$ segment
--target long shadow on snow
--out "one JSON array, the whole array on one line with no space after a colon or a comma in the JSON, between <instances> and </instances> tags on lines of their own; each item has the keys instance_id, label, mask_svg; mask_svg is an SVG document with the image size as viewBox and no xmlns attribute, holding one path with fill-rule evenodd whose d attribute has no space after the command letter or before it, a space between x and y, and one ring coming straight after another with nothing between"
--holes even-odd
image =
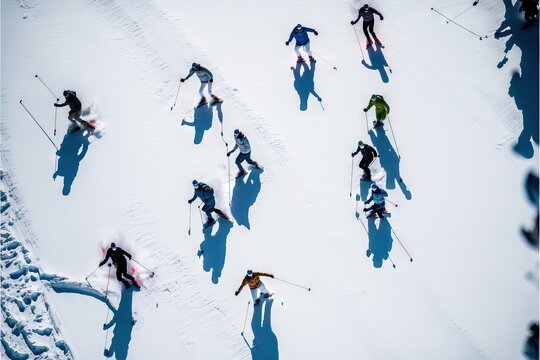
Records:
<instances>
[{"instance_id":1,"label":"long shadow on snow","mask_svg":"<svg viewBox=\"0 0 540 360\"><path fill-rule=\"evenodd\" d=\"M194 118L192 122L188 122L183 119L181 123L182 126L185 125L194 127L195 131L194 138L194 144L200 144L203 139L205 131L209 130L212 126L213 114L212 107L208 105L202 105L194 110Z\"/></svg>"},{"instance_id":2,"label":"long shadow on snow","mask_svg":"<svg viewBox=\"0 0 540 360\"><path fill-rule=\"evenodd\" d=\"M274 299L266 299L261 301L260 305L254 306L254 314L251 322L251 326L254 336L253 342L251 347L245 338L246 343L250 349L253 360L278 360L279 356L278 341L276 336L272 329L271 322L271 311ZM263 309L264 305L264 320L262 315Z\"/></svg>"},{"instance_id":3,"label":"long shadow on snow","mask_svg":"<svg viewBox=\"0 0 540 360\"><path fill-rule=\"evenodd\" d=\"M236 180L231 202L231 213L238 225L243 225L248 229L250 229L249 218L249 208L255 203L261 188L260 175L262 170L254 169L250 171L249 176L246 177L241 177ZM246 181L243 180L246 178Z\"/></svg>"},{"instance_id":4,"label":"long shadow on snow","mask_svg":"<svg viewBox=\"0 0 540 360\"><path fill-rule=\"evenodd\" d=\"M132 307L133 287L129 289L123 289L121 295L121 299L117 310L113 310L113 316L109 323L103 325L103 329L107 330L114 325L113 335L109 349L106 349L104 353L106 357L111 357L115 355L116 360L126 360L131 339L132 330L135 322L133 316Z\"/></svg>"},{"instance_id":5,"label":"long shadow on snow","mask_svg":"<svg viewBox=\"0 0 540 360\"><path fill-rule=\"evenodd\" d=\"M400 174L400 157L398 156L385 132L384 128L381 125L380 127L370 130L369 134L372 142L378 151L381 167L386 171L386 189L396 189L396 183L398 184L406 199L410 200L412 198L412 194L404 182Z\"/></svg>"},{"instance_id":6,"label":"long shadow on snow","mask_svg":"<svg viewBox=\"0 0 540 360\"><path fill-rule=\"evenodd\" d=\"M53 175L54 181L58 175L64 178L64 183L62 193L65 196L69 195L73 183L79 169L80 163L86 154L90 143L89 140L90 132L82 130L82 129L74 133L67 133L64 137L59 150L57 151L58 161L58 168Z\"/></svg>"},{"instance_id":7,"label":"long shadow on snow","mask_svg":"<svg viewBox=\"0 0 540 360\"><path fill-rule=\"evenodd\" d=\"M309 95L312 94L318 101L322 101L322 98L315 92L314 78L316 66L316 62L310 62L310 66L305 62L299 62L295 67L291 67L291 70L293 70L294 81L293 83L294 87L297 92L300 99L300 110L303 111L307 110L308 104Z\"/></svg>"},{"instance_id":8,"label":"long shadow on snow","mask_svg":"<svg viewBox=\"0 0 540 360\"><path fill-rule=\"evenodd\" d=\"M362 60L362 63L367 69L379 71L380 76L383 83L388 83L389 79L388 75L386 71L386 67L390 67L389 66L382 51L381 45L375 43L375 49L372 45L367 47L367 51L371 65L368 65L365 60Z\"/></svg>"},{"instance_id":9,"label":"long shadow on snow","mask_svg":"<svg viewBox=\"0 0 540 360\"><path fill-rule=\"evenodd\" d=\"M204 239L199 248L202 250L203 262L203 269L207 272L212 270L212 283L217 284L221 275L224 266L226 253L226 243L228 235L233 225L229 221L219 218L216 223L220 226L214 235L212 235L212 231L216 224L204 230Z\"/></svg>"},{"instance_id":10,"label":"long shadow on snow","mask_svg":"<svg viewBox=\"0 0 540 360\"><path fill-rule=\"evenodd\" d=\"M379 227L376 226L375 217L370 217L368 220L368 228L369 246L366 254L368 257L373 256L372 260L374 268L379 268L383 266L383 261L388 259L392 246L391 226L389 222L386 218L379 219Z\"/></svg>"},{"instance_id":11,"label":"long shadow on snow","mask_svg":"<svg viewBox=\"0 0 540 360\"><path fill-rule=\"evenodd\" d=\"M497 39L507 37L504 58L498 63L497 67L502 68L508 60L507 55L514 46L520 48L521 52L521 60L520 64L521 74L518 72L514 72L509 87L508 94L514 98L517 108L522 111L523 121L523 128L517 142L514 146L514 151L526 158L531 158L534 154L533 142L538 145L539 141L539 110L538 106L539 92L539 66L538 62L539 54L539 34L537 25L527 29L521 29L524 21L518 11L521 1L516 1L514 6L511 0L503 0L506 9L505 18L493 36Z\"/></svg>"}]
</instances>

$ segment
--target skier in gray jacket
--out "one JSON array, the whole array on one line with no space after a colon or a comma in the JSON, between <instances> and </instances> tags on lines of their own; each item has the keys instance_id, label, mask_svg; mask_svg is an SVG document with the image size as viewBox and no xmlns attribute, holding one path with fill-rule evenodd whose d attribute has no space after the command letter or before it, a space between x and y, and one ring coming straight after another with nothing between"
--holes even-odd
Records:
<instances>
[{"instance_id":1,"label":"skier in gray jacket","mask_svg":"<svg viewBox=\"0 0 540 360\"><path fill-rule=\"evenodd\" d=\"M240 149L239 153L235 161L235 162L238 167L240 171L236 177L238 178L246 174L246 172L241 164L245 160L249 164L254 166L255 168L259 169L260 167L257 162L253 161L251 158L251 149L249 141L247 138L240 130L236 129L234 132L234 138L236 143L234 148L226 154L229 157L232 153L238 149Z\"/></svg>"},{"instance_id":2,"label":"skier in gray jacket","mask_svg":"<svg viewBox=\"0 0 540 360\"><path fill-rule=\"evenodd\" d=\"M211 71L197 63L193 63L190 69L188 74L185 78L181 78L180 82L184 82L188 79L195 73L199 79L201 83L199 90L199 94L201 95L201 100L199 106L204 105L207 101L203 93L204 89L208 86L208 94L212 97L213 101L212 100L212 105L216 103L221 102L220 98L212 94L213 75Z\"/></svg>"},{"instance_id":3,"label":"skier in gray jacket","mask_svg":"<svg viewBox=\"0 0 540 360\"><path fill-rule=\"evenodd\" d=\"M373 183L370 188L371 188L371 195L364 204L366 205L373 201L374 203L370 208L364 208L363 212L372 211L366 217L370 217L376 214L381 218L383 218L385 213L388 214L388 212L385 207L385 199L388 195L388 193L377 185Z\"/></svg>"}]
</instances>

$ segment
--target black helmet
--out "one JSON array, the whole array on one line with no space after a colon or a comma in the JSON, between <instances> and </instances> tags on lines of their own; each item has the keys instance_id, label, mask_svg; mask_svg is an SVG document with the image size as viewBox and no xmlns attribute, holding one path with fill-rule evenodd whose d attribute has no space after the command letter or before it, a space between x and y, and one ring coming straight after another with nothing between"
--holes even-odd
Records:
<instances>
[{"instance_id":1,"label":"black helmet","mask_svg":"<svg viewBox=\"0 0 540 360\"><path fill-rule=\"evenodd\" d=\"M69 92L68 90L64 90L63 92L63 96L65 97L68 96Z\"/></svg>"}]
</instances>

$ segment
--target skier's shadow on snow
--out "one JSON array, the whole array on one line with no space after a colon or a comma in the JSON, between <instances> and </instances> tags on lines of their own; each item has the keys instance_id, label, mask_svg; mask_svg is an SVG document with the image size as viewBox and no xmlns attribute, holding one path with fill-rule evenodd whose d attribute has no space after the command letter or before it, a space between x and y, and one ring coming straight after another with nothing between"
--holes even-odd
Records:
<instances>
[{"instance_id":1,"label":"skier's shadow on snow","mask_svg":"<svg viewBox=\"0 0 540 360\"><path fill-rule=\"evenodd\" d=\"M227 238L233 225L229 221L219 218L214 225L204 230L204 239L200 246L200 250L198 255L203 257L203 269L207 272L212 271L212 281L215 285L219 282L225 262L226 252L226 246ZM218 224L218 229L213 235L212 233L216 226Z\"/></svg>"},{"instance_id":2,"label":"skier's shadow on snow","mask_svg":"<svg viewBox=\"0 0 540 360\"><path fill-rule=\"evenodd\" d=\"M212 125L213 115L212 107L207 104L199 107L194 110L194 118L192 122L185 121L185 119L182 120L181 125L191 126L195 128L194 144L199 144L202 142L205 132L210 129Z\"/></svg>"},{"instance_id":3,"label":"skier's shadow on snow","mask_svg":"<svg viewBox=\"0 0 540 360\"><path fill-rule=\"evenodd\" d=\"M396 183L398 184L406 199L410 200L412 198L412 194L404 182L400 174L400 157L398 156L385 132L384 128L381 126L369 131L369 134L372 142L379 154L380 165L386 171L386 189L396 189Z\"/></svg>"},{"instance_id":4,"label":"skier's shadow on snow","mask_svg":"<svg viewBox=\"0 0 540 360\"><path fill-rule=\"evenodd\" d=\"M113 310L113 316L109 323L103 325L103 330L107 330L113 326L114 326L110 347L103 352L106 357L113 357L114 354L116 360L126 360L131 339L132 330L135 322L134 321L132 307L133 291L139 291L132 288L122 290L121 297L118 309Z\"/></svg>"},{"instance_id":5,"label":"skier's shadow on snow","mask_svg":"<svg viewBox=\"0 0 540 360\"><path fill-rule=\"evenodd\" d=\"M389 83L389 77L386 71L386 66L390 69L388 64L382 51L381 45L375 43L375 47L371 46L367 46L367 51L371 65L369 65L363 58L362 63L367 69L379 71L383 83Z\"/></svg>"},{"instance_id":6,"label":"skier's shadow on snow","mask_svg":"<svg viewBox=\"0 0 540 360\"><path fill-rule=\"evenodd\" d=\"M56 180L57 176L62 176L64 181L62 193L65 197L70 194L72 185L79 169L80 163L86 154L90 143L89 140L90 132L82 129L74 133L67 132L57 153L58 159L58 167L53 175L53 179Z\"/></svg>"},{"instance_id":7,"label":"skier's shadow on snow","mask_svg":"<svg viewBox=\"0 0 540 360\"><path fill-rule=\"evenodd\" d=\"M254 337L251 347L244 336L244 340L250 349L253 360L278 360L279 356L278 341L276 336L272 329L271 322L271 312L274 299L263 299L259 305L254 306L254 311L251 326L254 336ZM264 307L264 319L263 316L263 305Z\"/></svg>"},{"instance_id":8,"label":"skier's shadow on snow","mask_svg":"<svg viewBox=\"0 0 540 360\"><path fill-rule=\"evenodd\" d=\"M378 220L378 227L376 224L376 217L374 216L367 219L369 244L366 254L368 257L372 257L373 265L376 269L382 267L383 261L388 259L390 251L391 251L393 242L391 234L391 226L388 220L384 218Z\"/></svg>"},{"instance_id":9,"label":"skier's shadow on snow","mask_svg":"<svg viewBox=\"0 0 540 360\"><path fill-rule=\"evenodd\" d=\"M231 213L238 225L243 225L248 229L250 229L249 216L249 208L255 203L261 188L260 175L262 171L258 169L252 169L248 176L241 177L236 180L231 202Z\"/></svg>"},{"instance_id":10,"label":"skier's shadow on snow","mask_svg":"<svg viewBox=\"0 0 540 360\"><path fill-rule=\"evenodd\" d=\"M294 80L293 84L295 89L297 92L300 99L300 111L306 111L308 107L308 100L310 94L314 96L318 101L322 101L322 98L315 92L314 78L316 66L316 62L310 62L309 66L306 62L298 62L295 67L290 67L293 72Z\"/></svg>"},{"instance_id":11,"label":"skier's shadow on snow","mask_svg":"<svg viewBox=\"0 0 540 360\"><path fill-rule=\"evenodd\" d=\"M521 29L524 21L518 11L521 1L516 1L514 6L511 0L503 0L506 10L505 18L493 36L497 39L508 37L506 44L504 58L498 63L497 67L502 68L508 60L507 55L514 46L520 48L521 52L520 72L514 72L510 82L508 93L514 100L518 109L521 110L523 118L523 128L517 142L514 146L514 151L526 158L531 158L534 154L533 142L538 145L539 141L539 110L538 106L539 92L538 82L539 74L538 60L539 54L539 33L536 25L529 29Z\"/></svg>"}]
</instances>

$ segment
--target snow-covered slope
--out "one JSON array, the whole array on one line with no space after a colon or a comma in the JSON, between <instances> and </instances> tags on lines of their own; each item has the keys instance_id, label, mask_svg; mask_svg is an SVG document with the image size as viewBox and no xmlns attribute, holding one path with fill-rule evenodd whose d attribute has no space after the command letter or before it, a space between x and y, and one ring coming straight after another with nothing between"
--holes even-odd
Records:
<instances>
[{"instance_id":1,"label":"snow-covered slope","mask_svg":"<svg viewBox=\"0 0 540 360\"><path fill-rule=\"evenodd\" d=\"M481 40L435 13L432 7L452 18L471 5L469 1L378 1L370 4L384 14L384 21L376 21L376 31L385 47L376 51L360 48L351 22L361 4L348 1L302 1L256 2L244 0L194 2L166 0L22 1L2 2L2 167L14 180L27 229L35 236L32 257L45 273L46 298L59 324L58 330L76 359L101 358L105 346L118 359L326 359L330 358L405 359L519 359L528 323L538 319L538 285L524 279L527 272L537 273L538 255L523 243L518 228L530 224L536 210L529 205L522 187L527 171L538 171L537 81L538 40L537 27L523 35L512 14L518 9L510 3L483 2L459 16L459 23L488 38ZM355 159L353 193L349 198L351 157L358 140L370 142L384 155L373 164L395 207L389 220L360 223L354 215L368 195ZM54 137L55 99L34 75L38 74L57 96L65 89L73 89L100 124L100 132L68 134L67 109L59 107ZM128 250L139 263L156 272L154 277L136 262L131 268L144 286L140 291L124 291L105 265L86 280L102 259L111 240ZM206 182L216 189L217 205L237 219L232 226L223 221L203 234L196 202L189 207L193 178ZM250 138L253 158L266 168L234 182L235 164L231 156L232 181L229 195L227 150L238 127ZM214 72L214 92L226 100L220 107L193 109L198 100L198 80L193 77L181 86L177 106L171 111L179 82L195 60ZM274 278L265 281L275 292L275 299L253 309L247 289L237 297L233 295L248 268L274 273L277 278L311 288L310 292ZM293 49L284 45L293 26L299 22L319 31L311 40L317 63L305 72L296 66ZM381 131L367 133L363 109L372 93L382 94L391 106L390 123ZM20 99L57 145L58 153L19 103ZM300 99L312 84L322 103L310 95L302 106ZM493 38L503 21L507 21L512 31ZM105 332L102 326L114 316L115 326ZM361 42L364 38L359 23L356 29ZM247 315L245 338L240 335Z\"/></svg>"}]
</instances>

